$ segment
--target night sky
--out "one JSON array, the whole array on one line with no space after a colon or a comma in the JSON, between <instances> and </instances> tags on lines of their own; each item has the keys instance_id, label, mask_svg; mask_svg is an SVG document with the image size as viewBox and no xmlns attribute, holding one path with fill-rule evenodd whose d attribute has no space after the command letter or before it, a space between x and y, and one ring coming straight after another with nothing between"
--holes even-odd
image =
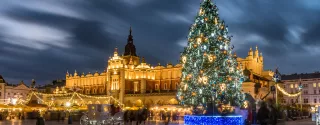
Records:
<instances>
[{"instance_id":1,"label":"night sky","mask_svg":"<svg viewBox=\"0 0 320 125\"><path fill-rule=\"evenodd\" d=\"M0 0L0 73L8 83L18 83L23 79L28 85L34 78L40 84L46 84L55 79L64 79L66 71L73 73L75 69L79 72L87 72L103 71L108 59L112 54L116 46L122 54L129 32L129 27L132 26L134 42L136 46L138 55L146 58L147 63L155 65L160 61L163 66L170 62L176 64L180 54L187 42L186 37L199 9L200 0L27 0ZM214 0L219 9L220 18L224 20L229 28L229 35L233 35L232 43L235 47L234 51L241 57L245 57L250 47L258 45L259 51L263 53L265 69L274 70L277 66L282 74L298 73L319 71L320 39L320 0Z\"/></svg>"}]
</instances>

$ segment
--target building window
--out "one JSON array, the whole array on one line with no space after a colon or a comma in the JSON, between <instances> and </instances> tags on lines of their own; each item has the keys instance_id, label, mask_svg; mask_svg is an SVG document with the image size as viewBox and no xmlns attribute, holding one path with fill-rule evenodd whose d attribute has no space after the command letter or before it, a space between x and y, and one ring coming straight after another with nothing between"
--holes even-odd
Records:
<instances>
[{"instance_id":1,"label":"building window","mask_svg":"<svg viewBox=\"0 0 320 125\"><path fill-rule=\"evenodd\" d=\"M290 84L290 88L293 88L293 84ZM319 83L319 85L320 85L320 84Z\"/></svg>"},{"instance_id":2,"label":"building window","mask_svg":"<svg viewBox=\"0 0 320 125\"><path fill-rule=\"evenodd\" d=\"M118 79L113 79L112 82L111 90L118 90L119 88Z\"/></svg>"},{"instance_id":3,"label":"building window","mask_svg":"<svg viewBox=\"0 0 320 125\"><path fill-rule=\"evenodd\" d=\"M104 91L103 87L101 90L100 88L100 90L101 95Z\"/></svg>"},{"instance_id":4,"label":"building window","mask_svg":"<svg viewBox=\"0 0 320 125\"><path fill-rule=\"evenodd\" d=\"M303 84L304 89L305 88L308 88L308 84ZM296 85L297 85L297 84L296 83Z\"/></svg>"},{"instance_id":5,"label":"building window","mask_svg":"<svg viewBox=\"0 0 320 125\"><path fill-rule=\"evenodd\" d=\"M314 90L314 94L316 94L316 90Z\"/></svg>"},{"instance_id":6,"label":"building window","mask_svg":"<svg viewBox=\"0 0 320 125\"><path fill-rule=\"evenodd\" d=\"M155 84L155 90L159 90L159 84Z\"/></svg>"},{"instance_id":7,"label":"building window","mask_svg":"<svg viewBox=\"0 0 320 125\"><path fill-rule=\"evenodd\" d=\"M286 103L286 99L283 99L283 103Z\"/></svg>"},{"instance_id":8,"label":"building window","mask_svg":"<svg viewBox=\"0 0 320 125\"><path fill-rule=\"evenodd\" d=\"M317 84L315 83L313 83L313 87L317 87Z\"/></svg>"},{"instance_id":9,"label":"building window","mask_svg":"<svg viewBox=\"0 0 320 125\"><path fill-rule=\"evenodd\" d=\"M314 99L314 103L317 103L317 99Z\"/></svg>"},{"instance_id":10,"label":"building window","mask_svg":"<svg viewBox=\"0 0 320 125\"><path fill-rule=\"evenodd\" d=\"M308 90L304 90L303 94L304 92L304 94L308 94Z\"/></svg>"},{"instance_id":11,"label":"building window","mask_svg":"<svg viewBox=\"0 0 320 125\"><path fill-rule=\"evenodd\" d=\"M294 102L292 98L291 101L292 105Z\"/></svg>"},{"instance_id":12,"label":"building window","mask_svg":"<svg viewBox=\"0 0 320 125\"><path fill-rule=\"evenodd\" d=\"M138 91L138 82L134 82L134 91Z\"/></svg>"},{"instance_id":13,"label":"building window","mask_svg":"<svg viewBox=\"0 0 320 125\"><path fill-rule=\"evenodd\" d=\"M308 98L306 98L305 100L304 98L304 103L308 103Z\"/></svg>"},{"instance_id":14,"label":"building window","mask_svg":"<svg viewBox=\"0 0 320 125\"><path fill-rule=\"evenodd\" d=\"M164 90L167 90L167 83L164 83Z\"/></svg>"}]
</instances>

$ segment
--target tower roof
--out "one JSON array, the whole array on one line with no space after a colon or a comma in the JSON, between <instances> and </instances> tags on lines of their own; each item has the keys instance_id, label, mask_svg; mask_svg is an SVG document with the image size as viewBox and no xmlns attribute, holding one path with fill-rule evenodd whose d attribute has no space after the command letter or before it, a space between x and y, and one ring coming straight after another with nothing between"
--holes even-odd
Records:
<instances>
[{"instance_id":1,"label":"tower roof","mask_svg":"<svg viewBox=\"0 0 320 125\"><path fill-rule=\"evenodd\" d=\"M126 44L125 49L124 56L129 56L127 55L133 56L137 56L136 53L136 49L134 44L133 43L132 28L130 27L129 33L127 41L127 46Z\"/></svg>"}]
</instances>

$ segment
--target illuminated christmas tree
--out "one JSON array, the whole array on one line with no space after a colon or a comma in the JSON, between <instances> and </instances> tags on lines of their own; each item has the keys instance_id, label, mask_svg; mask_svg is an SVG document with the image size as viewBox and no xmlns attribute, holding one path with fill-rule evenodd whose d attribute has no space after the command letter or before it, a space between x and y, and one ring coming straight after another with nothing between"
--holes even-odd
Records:
<instances>
[{"instance_id":1,"label":"illuminated christmas tree","mask_svg":"<svg viewBox=\"0 0 320 125\"><path fill-rule=\"evenodd\" d=\"M183 64L181 82L178 90L177 97L182 105L196 106L210 104L208 103L221 104L229 104L232 106L241 106L244 100L244 95L241 91L242 82L244 81L244 77L242 69L237 63L236 56L232 54L233 46L230 45L231 38L228 34L228 29L224 22L219 19L218 12L218 8L209 0L205 0L201 3L199 12L196 17L195 22L191 27L188 37L188 43L181 55L181 63Z\"/></svg>"}]
</instances>

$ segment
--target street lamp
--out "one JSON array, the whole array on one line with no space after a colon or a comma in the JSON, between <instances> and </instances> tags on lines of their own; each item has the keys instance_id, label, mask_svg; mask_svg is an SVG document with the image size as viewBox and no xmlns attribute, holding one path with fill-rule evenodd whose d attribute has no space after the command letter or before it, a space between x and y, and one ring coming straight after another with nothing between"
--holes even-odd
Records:
<instances>
[{"instance_id":1,"label":"street lamp","mask_svg":"<svg viewBox=\"0 0 320 125\"><path fill-rule=\"evenodd\" d=\"M12 98L11 100L11 104L16 105L17 103L17 99L16 98Z\"/></svg>"},{"instance_id":2,"label":"street lamp","mask_svg":"<svg viewBox=\"0 0 320 125\"><path fill-rule=\"evenodd\" d=\"M70 102L66 102L66 107L70 107L71 105L71 103Z\"/></svg>"}]
</instances>

